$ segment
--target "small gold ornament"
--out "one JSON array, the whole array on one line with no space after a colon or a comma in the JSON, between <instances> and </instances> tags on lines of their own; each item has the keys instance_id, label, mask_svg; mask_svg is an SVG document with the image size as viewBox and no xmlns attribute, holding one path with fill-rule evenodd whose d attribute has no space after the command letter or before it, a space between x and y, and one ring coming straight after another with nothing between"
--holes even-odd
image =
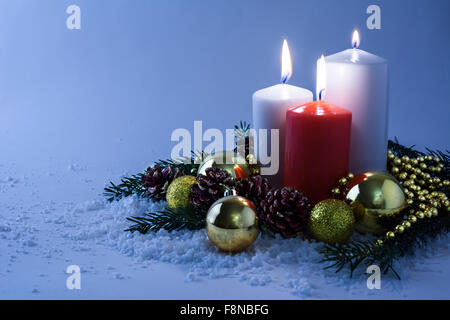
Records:
<instances>
[{"instance_id":1,"label":"small gold ornament","mask_svg":"<svg viewBox=\"0 0 450 320\"><path fill-rule=\"evenodd\" d=\"M346 242L354 232L355 218L351 209L345 202L334 199L328 199L320 202L312 209L309 221L309 230L315 239L329 244L342 243Z\"/></svg>"},{"instance_id":2,"label":"small gold ornament","mask_svg":"<svg viewBox=\"0 0 450 320\"><path fill-rule=\"evenodd\" d=\"M237 154L233 151L221 151L208 156L203 160L199 166L198 174L206 174L206 169L213 167L217 167L227 171L231 174L234 179L238 179L248 177L254 169L250 170L248 162L241 155Z\"/></svg>"},{"instance_id":3,"label":"small gold ornament","mask_svg":"<svg viewBox=\"0 0 450 320\"><path fill-rule=\"evenodd\" d=\"M406 197L399 182L391 175L383 172L365 172L354 177L349 183L348 191L346 195L346 199L352 208L357 219L356 230L363 233L369 232L376 234L382 234L387 231L379 224L378 219L385 216L394 215L400 212L406 205Z\"/></svg>"},{"instance_id":4,"label":"small gold ornament","mask_svg":"<svg viewBox=\"0 0 450 320\"><path fill-rule=\"evenodd\" d=\"M259 234L258 223L255 204L247 199L236 195L232 195L220 199L213 204L208 211L206 219L206 226L207 234L211 242L221 249L230 252L239 252L244 250L254 242Z\"/></svg>"},{"instance_id":5,"label":"small gold ornament","mask_svg":"<svg viewBox=\"0 0 450 320\"><path fill-rule=\"evenodd\" d=\"M187 208L191 206L190 201L190 186L196 182L195 177L187 175L183 176L177 178L171 182L167 190L166 197L167 203L169 207L173 209L182 208Z\"/></svg>"}]
</instances>

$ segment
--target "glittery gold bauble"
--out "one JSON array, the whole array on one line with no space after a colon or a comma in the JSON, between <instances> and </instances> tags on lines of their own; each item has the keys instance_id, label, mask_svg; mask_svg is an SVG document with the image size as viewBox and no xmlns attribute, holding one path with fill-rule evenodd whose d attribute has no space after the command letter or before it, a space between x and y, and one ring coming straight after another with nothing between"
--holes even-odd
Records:
<instances>
[{"instance_id":1,"label":"glittery gold bauble","mask_svg":"<svg viewBox=\"0 0 450 320\"><path fill-rule=\"evenodd\" d=\"M208 236L212 243L224 251L233 252L239 252L244 250L255 241L259 233L258 224L255 206L252 202L245 198L233 195L220 199L213 204L208 211L206 221L206 228Z\"/></svg>"},{"instance_id":2,"label":"glittery gold bauble","mask_svg":"<svg viewBox=\"0 0 450 320\"><path fill-rule=\"evenodd\" d=\"M191 185L195 183L195 177L187 175L183 176L177 178L171 182L167 190L166 197L167 202L169 207L173 209L180 208L186 208L191 206L190 201L190 189Z\"/></svg>"},{"instance_id":3,"label":"glittery gold bauble","mask_svg":"<svg viewBox=\"0 0 450 320\"><path fill-rule=\"evenodd\" d=\"M206 169L213 167L217 167L227 171L231 174L233 178L237 179L247 177L251 174L247 161L241 155L237 154L233 151L221 151L208 156L202 161L200 165L198 170L198 174L206 174Z\"/></svg>"},{"instance_id":4,"label":"glittery gold bauble","mask_svg":"<svg viewBox=\"0 0 450 320\"><path fill-rule=\"evenodd\" d=\"M354 231L355 218L351 209L345 202L334 199L328 199L322 201L315 205L311 212L309 220L309 230L315 239L329 244L344 243L350 238Z\"/></svg>"},{"instance_id":5,"label":"glittery gold bauble","mask_svg":"<svg viewBox=\"0 0 450 320\"><path fill-rule=\"evenodd\" d=\"M356 230L363 233L369 232L380 235L385 233L386 231L380 224L378 218L398 214L406 205L406 198L402 188L398 181L392 175L381 172L365 172L354 177L349 183L346 198L353 210L357 221L356 226Z\"/></svg>"}]
</instances>

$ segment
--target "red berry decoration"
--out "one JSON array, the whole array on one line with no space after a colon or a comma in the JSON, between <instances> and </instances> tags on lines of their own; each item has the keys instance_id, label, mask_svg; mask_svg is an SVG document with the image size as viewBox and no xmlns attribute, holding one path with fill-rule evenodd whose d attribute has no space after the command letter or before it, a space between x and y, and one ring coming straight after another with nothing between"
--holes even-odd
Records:
<instances>
[{"instance_id":1,"label":"red berry decoration","mask_svg":"<svg viewBox=\"0 0 450 320\"><path fill-rule=\"evenodd\" d=\"M261 223L271 232L281 234L283 237L288 238L294 237L306 231L311 208L308 198L299 191L289 187L285 187L283 188L269 191L265 199L261 201L258 215Z\"/></svg>"}]
</instances>

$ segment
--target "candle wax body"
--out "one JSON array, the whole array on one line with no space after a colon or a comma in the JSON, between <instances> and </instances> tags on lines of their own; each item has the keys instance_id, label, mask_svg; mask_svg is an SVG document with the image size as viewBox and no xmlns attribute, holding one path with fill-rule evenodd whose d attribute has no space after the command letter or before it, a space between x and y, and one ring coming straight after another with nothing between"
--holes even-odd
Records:
<instances>
[{"instance_id":1,"label":"candle wax body","mask_svg":"<svg viewBox=\"0 0 450 320\"><path fill-rule=\"evenodd\" d=\"M273 86L256 91L253 95L253 106L252 110L253 116L253 127L259 136L259 129L268 129L267 136L267 153L270 154L272 145L275 141L271 141L270 129L279 129L279 139L278 143L279 151L279 155L278 159L272 159L272 166L275 167L274 161L278 160L278 169L276 173L268 177L274 187L279 187L283 185L284 145L286 112L289 108L304 104L313 100L313 95L311 91L298 87L286 84L280 84ZM261 159L261 147L257 148L259 154L256 155L258 159ZM266 141L259 141L262 139L257 139L258 146Z\"/></svg>"},{"instance_id":2,"label":"candle wax body","mask_svg":"<svg viewBox=\"0 0 450 320\"><path fill-rule=\"evenodd\" d=\"M337 186L338 180L348 174L352 113L345 109L322 101L315 101L288 110L286 116L286 144L285 151L284 184L301 191L309 198L312 205L330 197L331 190Z\"/></svg>"},{"instance_id":3,"label":"candle wax body","mask_svg":"<svg viewBox=\"0 0 450 320\"><path fill-rule=\"evenodd\" d=\"M350 49L324 58L326 62L327 81L323 99L338 106L343 106L353 113L350 156L350 170L354 175L368 171L386 171L387 145L388 88L388 65L386 60L359 49Z\"/></svg>"}]
</instances>

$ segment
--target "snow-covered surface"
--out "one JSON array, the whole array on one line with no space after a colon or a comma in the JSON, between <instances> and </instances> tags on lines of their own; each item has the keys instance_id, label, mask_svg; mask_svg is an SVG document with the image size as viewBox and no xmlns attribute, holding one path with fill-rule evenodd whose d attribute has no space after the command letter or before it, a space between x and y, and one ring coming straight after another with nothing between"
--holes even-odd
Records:
<instances>
[{"instance_id":1,"label":"snow-covered surface","mask_svg":"<svg viewBox=\"0 0 450 320\"><path fill-rule=\"evenodd\" d=\"M368 275L361 268L352 279L344 272L338 274L323 269L318 262L321 257L317 251L320 245L304 242L299 239L284 240L280 239L260 238L245 252L233 255L221 253L208 241L204 230L142 235L122 232L128 225L125 217L140 215L163 205L132 197L110 204L100 196L107 176L112 173L76 164L54 167L51 171L25 172L14 165L0 163L0 299L293 299L446 299L450 298L450 258L449 237L444 237L433 242L413 259L403 259L397 268L403 280L399 281L391 276L381 276L381 290L369 290L366 285ZM66 268L70 265L81 266L81 290L67 290L66 285Z\"/></svg>"}]
</instances>

